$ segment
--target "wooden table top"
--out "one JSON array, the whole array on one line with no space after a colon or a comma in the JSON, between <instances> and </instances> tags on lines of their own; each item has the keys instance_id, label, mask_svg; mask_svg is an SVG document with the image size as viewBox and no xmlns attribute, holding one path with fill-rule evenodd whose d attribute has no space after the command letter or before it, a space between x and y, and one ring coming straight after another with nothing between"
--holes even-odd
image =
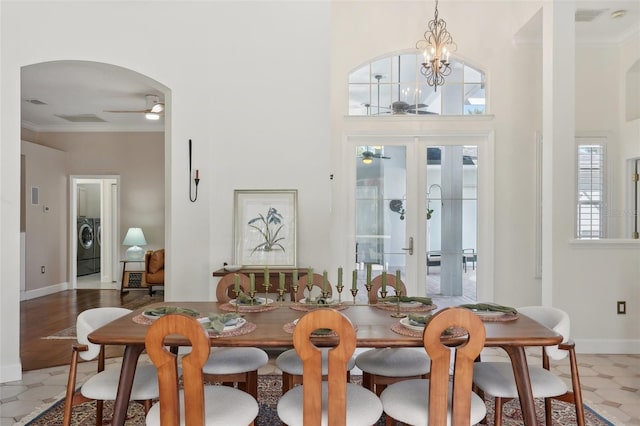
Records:
<instances>
[{"instance_id":1,"label":"wooden table top","mask_svg":"<svg viewBox=\"0 0 640 426\"><path fill-rule=\"evenodd\" d=\"M290 308L290 303L281 304L277 301L278 308L270 311L249 313L243 313L246 320L257 325L256 331L243 335L230 337L211 337L212 346L247 347L292 347L292 335L284 330L283 326L306 314ZM392 312L367 305L354 305L348 304L348 308L340 311L348 317L357 328L357 347L422 347L422 337L411 337L398 334L391 330L391 326L399 320L390 316ZM204 315L211 313L224 313L219 302L162 302L139 309L96 330L89 335L89 341L98 344L121 345L143 345L148 326L134 322L133 318L152 306L176 306L194 309ZM562 336L524 315L520 314L518 319L506 322L485 322L486 334L486 346L542 346L558 344L562 341ZM166 340L169 344L183 345L189 343L182 339Z\"/></svg>"}]
</instances>

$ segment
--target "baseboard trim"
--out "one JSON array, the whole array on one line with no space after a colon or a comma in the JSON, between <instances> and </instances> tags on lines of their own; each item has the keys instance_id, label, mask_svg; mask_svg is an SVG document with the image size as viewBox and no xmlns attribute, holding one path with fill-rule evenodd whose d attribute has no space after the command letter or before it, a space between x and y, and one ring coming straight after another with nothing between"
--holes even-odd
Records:
<instances>
[{"instance_id":1,"label":"baseboard trim","mask_svg":"<svg viewBox=\"0 0 640 426\"><path fill-rule=\"evenodd\" d=\"M577 353L592 354L640 354L640 339L574 339Z\"/></svg>"},{"instance_id":2,"label":"baseboard trim","mask_svg":"<svg viewBox=\"0 0 640 426\"><path fill-rule=\"evenodd\" d=\"M20 301L28 300L52 294L69 289L69 283L65 282L57 284L50 286L27 291L20 293Z\"/></svg>"},{"instance_id":3,"label":"baseboard trim","mask_svg":"<svg viewBox=\"0 0 640 426\"><path fill-rule=\"evenodd\" d=\"M3 365L0 369L0 383L4 383L21 380L22 378L22 366L20 362L8 365Z\"/></svg>"}]
</instances>

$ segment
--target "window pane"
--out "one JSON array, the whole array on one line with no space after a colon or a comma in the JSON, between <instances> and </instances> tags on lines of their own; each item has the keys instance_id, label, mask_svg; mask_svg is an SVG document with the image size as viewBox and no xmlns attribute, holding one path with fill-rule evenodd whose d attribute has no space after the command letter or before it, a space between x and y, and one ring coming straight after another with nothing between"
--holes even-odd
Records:
<instances>
[{"instance_id":1,"label":"window pane","mask_svg":"<svg viewBox=\"0 0 640 426\"><path fill-rule=\"evenodd\" d=\"M387 57L389 58L384 58L374 62L371 64L371 68L372 84L376 83L375 75L382 75L382 81L387 83L391 81L391 61L392 57Z\"/></svg>"},{"instance_id":2,"label":"window pane","mask_svg":"<svg viewBox=\"0 0 640 426\"><path fill-rule=\"evenodd\" d=\"M464 85L448 83L438 89L442 91L442 113L448 115L461 115L463 110L462 107L463 92L462 94L463 86Z\"/></svg>"},{"instance_id":3,"label":"window pane","mask_svg":"<svg viewBox=\"0 0 640 426\"><path fill-rule=\"evenodd\" d=\"M368 64L350 73L349 78L349 83L370 83L370 65Z\"/></svg>"},{"instance_id":4,"label":"window pane","mask_svg":"<svg viewBox=\"0 0 640 426\"><path fill-rule=\"evenodd\" d=\"M417 66L416 62L417 55L414 54L400 55L400 83L410 83L415 86Z\"/></svg>"},{"instance_id":5,"label":"window pane","mask_svg":"<svg viewBox=\"0 0 640 426\"><path fill-rule=\"evenodd\" d=\"M602 213L605 207L604 186L604 145L579 145L578 150L577 187L578 185L577 202L577 238L582 239L596 239L605 237L603 219Z\"/></svg>"},{"instance_id":6,"label":"window pane","mask_svg":"<svg viewBox=\"0 0 640 426\"><path fill-rule=\"evenodd\" d=\"M377 115L390 114L391 111L390 107L391 103L391 85L387 84L378 84L371 86L371 98L372 100L371 115Z\"/></svg>"},{"instance_id":7,"label":"window pane","mask_svg":"<svg viewBox=\"0 0 640 426\"><path fill-rule=\"evenodd\" d=\"M482 73L475 69L467 65L465 65L464 70L464 81L467 83L479 83L484 82L484 76Z\"/></svg>"},{"instance_id":8,"label":"window pane","mask_svg":"<svg viewBox=\"0 0 640 426\"><path fill-rule=\"evenodd\" d=\"M464 74L463 73L463 66L460 62L452 61L450 66L451 72L445 79L445 85L448 83L462 83Z\"/></svg>"},{"instance_id":9,"label":"window pane","mask_svg":"<svg viewBox=\"0 0 640 426\"><path fill-rule=\"evenodd\" d=\"M464 87L465 92L464 99L464 114L485 114L485 95L484 84L474 83L476 84L465 84Z\"/></svg>"},{"instance_id":10,"label":"window pane","mask_svg":"<svg viewBox=\"0 0 640 426\"><path fill-rule=\"evenodd\" d=\"M369 85L357 84L349 84L349 115L369 115L370 111L370 105L371 105Z\"/></svg>"}]
</instances>

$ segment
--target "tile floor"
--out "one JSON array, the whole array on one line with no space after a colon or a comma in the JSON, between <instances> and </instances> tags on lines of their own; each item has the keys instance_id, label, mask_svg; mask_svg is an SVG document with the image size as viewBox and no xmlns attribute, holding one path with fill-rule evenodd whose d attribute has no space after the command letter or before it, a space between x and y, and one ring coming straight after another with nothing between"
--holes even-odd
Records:
<instances>
[{"instance_id":1,"label":"tile floor","mask_svg":"<svg viewBox=\"0 0 640 426\"><path fill-rule=\"evenodd\" d=\"M584 399L586 404L615 425L640 425L640 355L604 355L578 354ZM44 408L63 398L68 374L68 367L63 366L25 372L21 381L0 384L0 426L21 425L28 423ZM80 364L78 378L79 384L95 371L95 361ZM487 349L483 354L484 360L507 359L499 349ZM568 362L561 362L552 368L569 383ZM275 352L269 364L260 370L259 374L280 374L274 364ZM117 367L118 359L108 359L108 368ZM530 363L539 363L539 356L531 355ZM360 374L357 370L351 374Z\"/></svg>"}]
</instances>

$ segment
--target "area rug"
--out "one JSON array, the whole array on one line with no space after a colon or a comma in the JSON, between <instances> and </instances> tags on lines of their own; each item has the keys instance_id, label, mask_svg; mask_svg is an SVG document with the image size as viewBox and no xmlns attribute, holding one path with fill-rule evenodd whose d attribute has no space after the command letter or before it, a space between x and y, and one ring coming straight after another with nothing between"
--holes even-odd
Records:
<instances>
[{"instance_id":1,"label":"area rug","mask_svg":"<svg viewBox=\"0 0 640 426\"><path fill-rule=\"evenodd\" d=\"M162 302L164 299L162 295L146 295L136 298L123 304L122 307L133 310L153 303ZM43 337L43 339L67 339L72 340L76 339L76 327L74 324L73 326L66 328L46 337Z\"/></svg>"},{"instance_id":2,"label":"area rug","mask_svg":"<svg viewBox=\"0 0 640 426\"><path fill-rule=\"evenodd\" d=\"M260 375L258 384L259 414L255 424L259 426L272 426L281 424L277 414L276 406L281 393L282 380L280 375ZM48 408L43 409L42 413L33 414L29 417L33 419L25 425L30 426L40 426L61 425L63 416L64 400L60 400ZM576 425L574 406L560 401L553 401L553 413L554 425ZM95 403L85 403L74 407L72 425L95 425ZM522 425L522 419L517 399L513 400L504 405L503 425L508 426ZM143 407L139 404L132 402L129 406L127 426L145 425ZM586 425L591 426L612 426L614 425L585 405ZM536 409L539 424L544 424L544 406L542 401L536 401ZM493 403L488 401L488 424L493 424ZM112 406L111 402L105 402L105 416L110 416ZM362 376L352 376L352 382L361 384ZM385 424L384 414L375 426L381 426Z\"/></svg>"}]
</instances>

